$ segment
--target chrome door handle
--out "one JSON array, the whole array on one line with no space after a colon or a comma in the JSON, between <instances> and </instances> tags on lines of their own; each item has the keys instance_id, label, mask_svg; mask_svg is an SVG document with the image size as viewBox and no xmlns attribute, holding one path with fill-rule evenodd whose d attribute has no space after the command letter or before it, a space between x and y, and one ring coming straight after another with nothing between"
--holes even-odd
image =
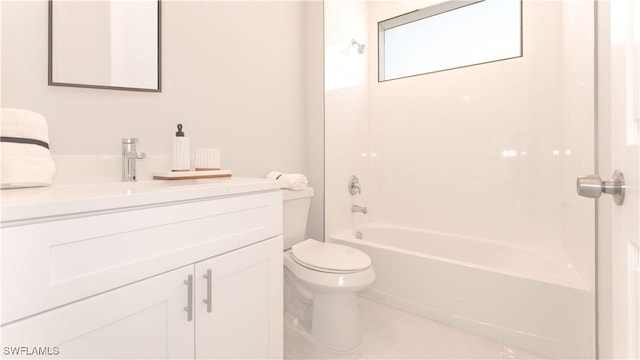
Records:
<instances>
[{"instance_id":1,"label":"chrome door handle","mask_svg":"<svg viewBox=\"0 0 640 360\"><path fill-rule=\"evenodd\" d=\"M187 286L187 306L184 307L184 311L188 312L187 313L187 321L192 321L193 319L193 275L188 275L188 279L182 282Z\"/></svg>"},{"instance_id":2,"label":"chrome door handle","mask_svg":"<svg viewBox=\"0 0 640 360\"><path fill-rule=\"evenodd\" d=\"M207 285L206 298L201 301L207 305L207 312L210 313L212 312L212 269L207 269L207 273L202 276L207 280Z\"/></svg>"},{"instance_id":3,"label":"chrome door handle","mask_svg":"<svg viewBox=\"0 0 640 360\"><path fill-rule=\"evenodd\" d=\"M625 185L624 176L622 172L615 170L610 180L604 181L597 175L591 175L579 176L577 179L577 191L578 195L591 198L599 198L603 192L604 193L613 195L615 204L620 205L624 204L625 192Z\"/></svg>"}]
</instances>

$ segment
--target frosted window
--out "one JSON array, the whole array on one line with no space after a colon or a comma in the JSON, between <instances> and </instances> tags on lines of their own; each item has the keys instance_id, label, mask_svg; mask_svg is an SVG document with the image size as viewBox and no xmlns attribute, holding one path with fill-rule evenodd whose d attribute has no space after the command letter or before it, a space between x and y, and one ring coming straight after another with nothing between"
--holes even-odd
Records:
<instances>
[{"instance_id":1,"label":"frosted window","mask_svg":"<svg viewBox=\"0 0 640 360\"><path fill-rule=\"evenodd\" d=\"M521 29L521 0L501 0L461 1L457 0L436 5L380 22L379 27L379 81L388 80L512 58L522 56Z\"/></svg>"}]
</instances>

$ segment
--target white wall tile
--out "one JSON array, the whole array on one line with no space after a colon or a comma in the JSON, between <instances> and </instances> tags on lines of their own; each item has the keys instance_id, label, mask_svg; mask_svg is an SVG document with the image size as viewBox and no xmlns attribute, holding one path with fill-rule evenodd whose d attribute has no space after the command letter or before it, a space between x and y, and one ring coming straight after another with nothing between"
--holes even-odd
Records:
<instances>
[{"instance_id":1,"label":"white wall tile","mask_svg":"<svg viewBox=\"0 0 640 360\"><path fill-rule=\"evenodd\" d=\"M368 119L371 150L377 157L370 158L368 182L373 187L369 190L370 220L515 243L560 259L564 252L572 252L568 257L589 277L589 250L580 249L580 244L588 233L580 230L580 221L590 221L589 212L577 203L574 194L574 174L593 165L593 106L583 106L593 103L593 66L592 31L586 36L579 36L591 25L579 22L591 19L585 6L558 1L524 1L523 57L378 83L376 44L370 45L368 77ZM370 40L376 38L378 21L421 7L409 1L371 2L368 8Z\"/></svg>"},{"instance_id":2,"label":"white wall tile","mask_svg":"<svg viewBox=\"0 0 640 360\"><path fill-rule=\"evenodd\" d=\"M418 212L411 213L411 226L415 228L422 228L452 234L484 238L491 238L490 216L488 213L467 211L464 209L422 209Z\"/></svg>"},{"instance_id":3,"label":"white wall tile","mask_svg":"<svg viewBox=\"0 0 640 360\"><path fill-rule=\"evenodd\" d=\"M417 142L414 144L415 149L412 167L414 174L421 175L459 176L486 177L489 175L489 144L488 139L472 140L436 140Z\"/></svg>"},{"instance_id":4,"label":"white wall tile","mask_svg":"<svg viewBox=\"0 0 640 360\"><path fill-rule=\"evenodd\" d=\"M409 186L413 189L414 193L412 207L417 212L424 210L444 209L449 210L464 209L464 211L488 214L489 209L490 185L488 177L469 177L447 176L423 176L417 175L410 178Z\"/></svg>"},{"instance_id":5,"label":"white wall tile","mask_svg":"<svg viewBox=\"0 0 640 360\"><path fill-rule=\"evenodd\" d=\"M486 101L465 101L459 104L453 105L431 105L416 98L413 110L414 127L413 138L417 141L437 139L442 140L450 140L477 139L488 138L489 132L490 109Z\"/></svg>"},{"instance_id":6,"label":"white wall tile","mask_svg":"<svg viewBox=\"0 0 640 360\"><path fill-rule=\"evenodd\" d=\"M561 1L523 1L523 46L525 54L535 53L561 49L564 45L562 41L562 33L558 32L563 28L563 13Z\"/></svg>"},{"instance_id":7,"label":"white wall tile","mask_svg":"<svg viewBox=\"0 0 640 360\"><path fill-rule=\"evenodd\" d=\"M354 39L360 42L368 43L367 32L367 7L366 2L355 0L347 1L328 1L324 3L325 17L325 141L325 239L340 231L353 227L360 223L368 221L369 215L351 213L351 205L369 206L369 198L373 186L369 178L370 164L370 152L369 89L366 81L367 67L366 55L358 55L350 43ZM351 175L358 175L362 188L362 193L354 196L348 193L348 180ZM343 75L351 78L347 82L341 81L339 86L329 83L335 79L342 80ZM380 110L387 114L391 114L396 110L391 107ZM345 75L339 71L345 68L349 68L350 73ZM393 130L398 128L388 125Z\"/></svg>"},{"instance_id":8,"label":"white wall tile","mask_svg":"<svg viewBox=\"0 0 640 360\"><path fill-rule=\"evenodd\" d=\"M370 158L371 170L375 173L377 177L390 174L403 175L413 173L415 164L411 155L414 150L414 144L410 141L389 141L372 139L369 156Z\"/></svg>"}]
</instances>

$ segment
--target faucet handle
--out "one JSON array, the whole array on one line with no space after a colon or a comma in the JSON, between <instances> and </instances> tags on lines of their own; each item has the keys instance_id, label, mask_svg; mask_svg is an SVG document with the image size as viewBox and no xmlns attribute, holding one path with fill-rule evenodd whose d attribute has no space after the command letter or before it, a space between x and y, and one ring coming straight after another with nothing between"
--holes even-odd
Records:
<instances>
[{"instance_id":1,"label":"faucet handle","mask_svg":"<svg viewBox=\"0 0 640 360\"><path fill-rule=\"evenodd\" d=\"M361 193L361 189L358 177L354 175L352 175L349 179L349 193L352 195L360 194Z\"/></svg>"},{"instance_id":2,"label":"faucet handle","mask_svg":"<svg viewBox=\"0 0 640 360\"><path fill-rule=\"evenodd\" d=\"M144 152L127 152L124 156L128 159L138 159L138 160L147 158L146 157L146 153Z\"/></svg>"},{"instance_id":3,"label":"faucet handle","mask_svg":"<svg viewBox=\"0 0 640 360\"><path fill-rule=\"evenodd\" d=\"M122 144L135 144L139 142L138 138L122 138Z\"/></svg>"}]
</instances>

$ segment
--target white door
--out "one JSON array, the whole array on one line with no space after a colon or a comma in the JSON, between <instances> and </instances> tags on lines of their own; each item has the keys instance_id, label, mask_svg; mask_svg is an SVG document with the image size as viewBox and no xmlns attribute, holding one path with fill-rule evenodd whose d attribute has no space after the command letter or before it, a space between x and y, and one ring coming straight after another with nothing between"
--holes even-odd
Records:
<instances>
[{"instance_id":1,"label":"white door","mask_svg":"<svg viewBox=\"0 0 640 360\"><path fill-rule=\"evenodd\" d=\"M282 283L283 274L282 251L282 237L277 237L195 264L195 286L196 330L195 351L196 359L282 358L283 345L282 308L283 304Z\"/></svg>"},{"instance_id":2,"label":"white door","mask_svg":"<svg viewBox=\"0 0 640 360\"><path fill-rule=\"evenodd\" d=\"M598 200L598 288L599 352L600 358L640 359L639 341L640 305L639 299L640 285L638 253L640 238L640 183L639 178L640 158L639 154L640 88L640 3L636 0L597 1L598 17L598 81L598 145L599 173L605 179L615 170L623 171L626 184L626 193L624 203L618 207L607 195Z\"/></svg>"},{"instance_id":3,"label":"white door","mask_svg":"<svg viewBox=\"0 0 640 360\"><path fill-rule=\"evenodd\" d=\"M70 358L83 359L100 358L123 359L140 359L193 358L193 342L194 322L187 319L187 313L184 309L190 296L188 294L189 287L183 283L193 271L192 265L173 271L40 314L2 327L3 355L12 358Z\"/></svg>"}]
</instances>

